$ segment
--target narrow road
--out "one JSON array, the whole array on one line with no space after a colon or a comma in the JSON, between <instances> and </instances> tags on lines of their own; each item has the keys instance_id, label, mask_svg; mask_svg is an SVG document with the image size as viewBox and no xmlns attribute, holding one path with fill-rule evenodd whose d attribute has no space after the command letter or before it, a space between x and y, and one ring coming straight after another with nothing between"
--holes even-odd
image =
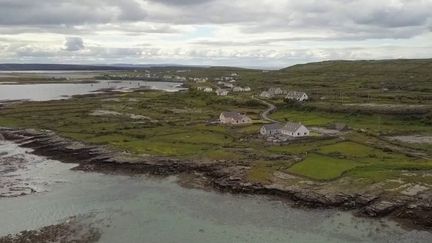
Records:
<instances>
[{"instance_id":1,"label":"narrow road","mask_svg":"<svg viewBox=\"0 0 432 243\"><path fill-rule=\"evenodd\" d=\"M269 107L266 110L261 113L261 117L262 119L270 122L276 123L279 122L268 117L268 115L276 110L276 106L264 100L258 99L260 98L253 97L253 99L257 100Z\"/></svg>"}]
</instances>

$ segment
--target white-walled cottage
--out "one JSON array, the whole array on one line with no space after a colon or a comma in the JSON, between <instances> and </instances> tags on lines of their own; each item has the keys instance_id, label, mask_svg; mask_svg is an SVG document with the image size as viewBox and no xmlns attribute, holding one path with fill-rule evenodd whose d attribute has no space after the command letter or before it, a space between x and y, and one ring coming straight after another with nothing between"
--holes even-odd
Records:
<instances>
[{"instance_id":1,"label":"white-walled cottage","mask_svg":"<svg viewBox=\"0 0 432 243\"><path fill-rule=\"evenodd\" d=\"M225 124L237 125L248 124L252 123L252 119L247 116L247 115L236 112L222 112L219 117L220 123Z\"/></svg>"},{"instance_id":2,"label":"white-walled cottage","mask_svg":"<svg viewBox=\"0 0 432 243\"><path fill-rule=\"evenodd\" d=\"M293 100L301 102L305 101L309 99L308 95L304 92L291 91L286 95L285 99L289 100Z\"/></svg>"},{"instance_id":3,"label":"white-walled cottage","mask_svg":"<svg viewBox=\"0 0 432 243\"><path fill-rule=\"evenodd\" d=\"M263 91L260 95L260 97L265 98L273 98L274 96L272 94L267 91Z\"/></svg>"},{"instance_id":4,"label":"white-walled cottage","mask_svg":"<svg viewBox=\"0 0 432 243\"><path fill-rule=\"evenodd\" d=\"M280 88L271 88L267 91L270 93L274 95L281 95L285 94L285 91Z\"/></svg>"},{"instance_id":5,"label":"white-walled cottage","mask_svg":"<svg viewBox=\"0 0 432 243\"><path fill-rule=\"evenodd\" d=\"M281 134L293 137L305 137L310 135L310 131L303 125L300 123L287 122L283 127L281 130Z\"/></svg>"},{"instance_id":6,"label":"white-walled cottage","mask_svg":"<svg viewBox=\"0 0 432 243\"><path fill-rule=\"evenodd\" d=\"M277 123L271 124L267 124L261 127L260 132L260 134L266 136L283 135L291 137L305 137L310 135L310 131L303 125L300 123L287 122L286 124Z\"/></svg>"},{"instance_id":7,"label":"white-walled cottage","mask_svg":"<svg viewBox=\"0 0 432 243\"><path fill-rule=\"evenodd\" d=\"M229 92L228 90L222 89L218 89L217 91L216 89L216 94L219 96L227 96Z\"/></svg>"}]
</instances>

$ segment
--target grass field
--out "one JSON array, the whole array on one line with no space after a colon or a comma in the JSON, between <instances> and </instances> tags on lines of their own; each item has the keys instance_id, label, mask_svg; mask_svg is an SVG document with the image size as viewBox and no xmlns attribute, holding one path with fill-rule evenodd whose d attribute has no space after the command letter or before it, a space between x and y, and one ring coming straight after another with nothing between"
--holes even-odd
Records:
<instances>
[{"instance_id":1,"label":"grass field","mask_svg":"<svg viewBox=\"0 0 432 243\"><path fill-rule=\"evenodd\" d=\"M336 122L346 123L352 130L333 138L313 138L307 141L281 145L269 144L257 136L262 123L259 115L266 107L251 98L251 94L239 94L222 97L194 91L173 93L146 91L118 94L106 94L54 101L18 103L0 107L0 126L43 129L50 129L62 136L94 144L106 145L113 149L130 153L190 159L199 162L204 161L223 160L234 165L238 164L251 166L247 176L252 182L272 183L276 171L298 176L304 180L336 183L339 178L348 178L362 185L386 184L388 180L401 180L414 183L420 182L432 184L432 153L429 145L396 143L382 138L393 135L432 134L432 112L424 113L423 109L409 108L413 105L432 106L432 60L419 60L405 61L401 60L384 62L328 62L295 66L284 70L265 72L254 70L230 68L193 68L184 74L193 77L208 77L212 79L237 71L240 75L238 85L251 86L255 95L270 87L279 87L289 90L306 91L312 99L305 104L299 105L286 104L282 99L269 100L279 108L270 117L282 122L289 121L301 122L307 126L325 127ZM246 113L255 121L254 125L234 127L211 124L222 111L236 111ZM372 109L359 108L362 103L406 105L407 113L382 108ZM95 111L117 112L110 115L93 115ZM171 72L175 71L168 68L159 68L157 72Z\"/></svg>"},{"instance_id":2,"label":"grass field","mask_svg":"<svg viewBox=\"0 0 432 243\"><path fill-rule=\"evenodd\" d=\"M362 165L350 160L343 159L339 159L327 156L315 154L309 154L305 160L292 166L289 170L292 173L318 180L328 180L335 179L341 176L345 172L356 167Z\"/></svg>"}]
</instances>

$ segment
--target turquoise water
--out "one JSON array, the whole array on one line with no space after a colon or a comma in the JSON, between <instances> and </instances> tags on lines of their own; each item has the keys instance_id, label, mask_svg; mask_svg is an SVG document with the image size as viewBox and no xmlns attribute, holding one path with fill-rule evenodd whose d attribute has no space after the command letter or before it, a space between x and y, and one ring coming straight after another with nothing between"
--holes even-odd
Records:
<instances>
[{"instance_id":1,"label":"turquoise water","mask_svg":"<svg viewBox=\"0 0 432 243\"><path fill-rule=\"evenodd\" d=\"M176 177L160 179L143 176L134 177L105 175L94 173L79 172L69 170L73 166L46 159L33 157L29 152L18 147L11 147L15 151L14 156L29 156L30 164L25 173L30 183L34 177L39 181L48 181L43 192L23 197L0 199L0 235L17 232L27 229L33 229L60 222L70 216L94 213L101 221L96 225L102 232L101 242L208 242L293 242L297 243L308 242L432 242L432 234L422 231L411 231L403 229L393 222L385 220L372 220L353 217L350 213L331 210L310 210L296 209L280 201L260 196L247 196L224 194L180 187L176 182ZM10 150L11 146L0 146L0 150L6 148Z\"/></svg>"}]
</instances>

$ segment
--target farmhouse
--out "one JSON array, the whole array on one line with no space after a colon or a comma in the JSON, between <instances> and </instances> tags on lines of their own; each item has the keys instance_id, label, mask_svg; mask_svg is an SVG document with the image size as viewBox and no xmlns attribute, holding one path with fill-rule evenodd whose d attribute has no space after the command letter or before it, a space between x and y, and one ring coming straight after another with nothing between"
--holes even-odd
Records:
<instances>
[{"instance_id":1,"label":"farmhouse","mask_svg":"<svg viewBox=\"0 0 432 243\"><path fill-rule=\"evenodd\" d=\"M233 92L247 92L251 91L251 88L249 87L241 87L237 86L233 88Z\"/></svg>"},{"instance_id":2,"label":"farmhouse","mask_svg":"<svg viewBox=\"0 0 432 243\"><path fill-rule=\"evenodd\" d=\"M192 78L192 82L193 81L197 83L206 83L208 80L207 76L206 78Z\"/></svg>"},{"instance_id":3,"label":"farmhouse","mask_svg":"<svg viewBox=\"0 0 432 243\"><path fill-rule=\"evenodd\" d=\"M309 136L310 132L305 126L299 123L288 122L284 125L280 123L268 124L261 127L260 132L262 135L267 136L279 135L283 135L291 137L304 137Z\"/></svg>"},{"instance_id":4,"label":"farmhouse","mask_svg":"<svg viewBox=\"0 0 432 243\"><path fill-rule=\"evenodd\" d=\"M305 126L300 123L287 122L281 130L281 134L293 137L302 137L309 136L310 132Z\"/></svg>"},{"instance_id":5,"label":"farmhouse","mask_svg":"<svg viewBox=\"0 0 432 243\"><path fill-rule=\"evenodd\" d=\"M273 98L274 96L272 94L267 91L263 91L260 95L260 97L265 98Z\"/></svg>"},{"instance_id":6,"label":"farmhouse","mask_svg":"<svg viewBox=\"0 0 432 243\"><path fill-rule=\"evenodd\" d=\"M243 114L236 112L222 112L219 117L220 123L224 124L239 125L244 124L248 124L252 123L252 119L247 116Z\"/></svg>"},{"instance_id":7,"label":"farmhouse","mask_svg":"<svg viewBox=\"0 0 432 243\"><path fill-rule=\"evenodd\" d=\"M304 92L291 91L286 95L285 99L290 100L295 100L301 102L309 99L308 95Z\"/></svg>"},{"instance_id":8,"label":"farmhouse","mask_svg":"<svg viewBox=\"0 0 432 243\"><path fill-rule=\"evenodd\" d=\"M223 86L227 88L234 88L234 85L230 83L223 83Z\"/></svg>"},{"instance_id":9,"label":"farmhouse","mask_svg":"<svg viewBox=\"0 0 432 243\"><path fill-rule=\"evenodd\" d=\"M261 135L268 136L270 136L280 134L280 131L283 127L283 125L279 123L275 123L271 124L267 124L261 127L260 131Z\"/></svg>"},{"instance_id":10,"label":"farmhouse","mask_svg":"<svg viewBox=\"0 0 432 243\"><path fill-rule=\"evenodd\" d=\"M274 95L282 95L286 92L280 88L271 88L267 91L270 93Z\"/></svg>"},{"instance_id":11,"label":"farmhouse","mask_svg":"<svg viewBox=\"0 0 432 243\"><path fill-rule=\"evenodd\" d=\"M218 89L217 91L216 89L216 94L219 96L227 96L229 92L228 90L222 89Z\"/></svg>"},{"instance_id":12,"label":"farmhouse","mask_svg":"<svg viewBox=\"0 0 432 243\"><path fill-rule=\"evenodd\" d=\"M213 89L210 87L204 87L200 86L196 88L198 91L203 91L208 93L213 92Z\"/></svg>"}]
</instances>

